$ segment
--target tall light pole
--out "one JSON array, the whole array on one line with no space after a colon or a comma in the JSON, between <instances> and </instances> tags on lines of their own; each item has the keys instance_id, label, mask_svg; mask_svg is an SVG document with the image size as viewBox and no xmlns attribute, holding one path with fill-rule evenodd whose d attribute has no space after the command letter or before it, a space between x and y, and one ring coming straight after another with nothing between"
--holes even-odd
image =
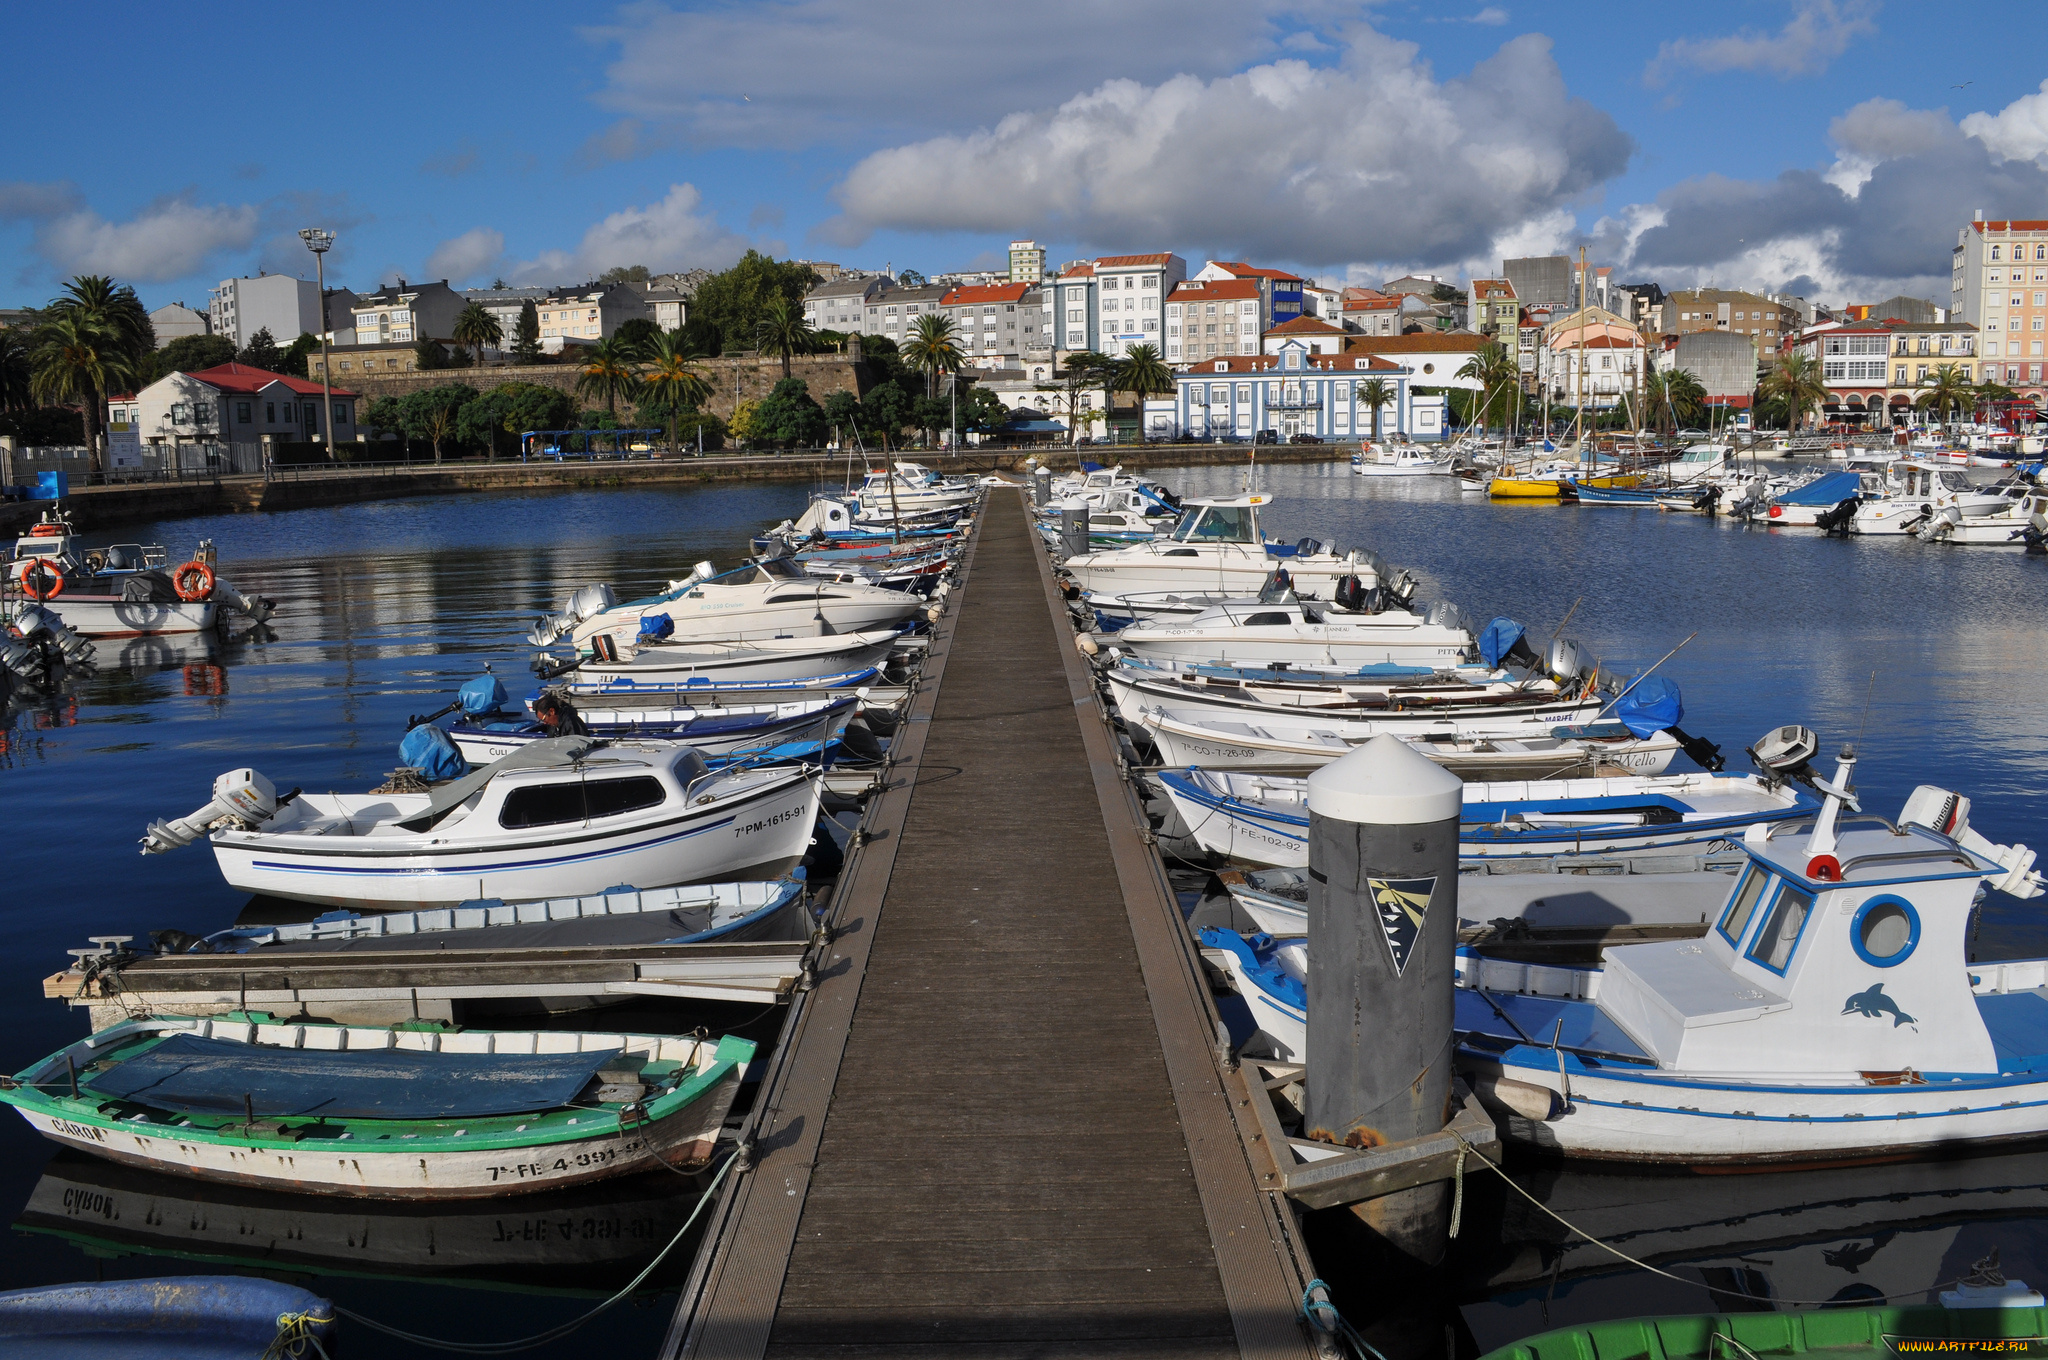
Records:
<instances>
[{"instance_id":1,"label":"tall light pole","mask_svg":"<svg viewBox=\"0 0 2048 1360\"><path fill-rule=\"evenodd\" d=\"M323 425L327 454L331 464L334 460L334 443L331 392L331 364L329 358L329 322L324 284L324 254L334 245L335 233L323 229L310 228L299 231L299 235L316 257L316 274L320 308L323 404Z\"/></svg>"}]
</instances>

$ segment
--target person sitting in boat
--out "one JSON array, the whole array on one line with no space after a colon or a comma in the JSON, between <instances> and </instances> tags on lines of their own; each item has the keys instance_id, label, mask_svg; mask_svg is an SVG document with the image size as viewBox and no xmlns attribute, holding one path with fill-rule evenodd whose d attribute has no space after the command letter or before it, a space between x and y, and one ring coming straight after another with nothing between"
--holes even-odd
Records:
<instances>
[{"instance_id":1,"label":"person sitting in boat","mask_svg":"<svg viewBox=\"0 0 2048 1360\"><path fill-rule=\"evenodd\" d=\"M569 700L557 694L546 693L533 702L534 715L547 731L549 737L590 735L588 729Z\"/></svg>"}]
</instances>

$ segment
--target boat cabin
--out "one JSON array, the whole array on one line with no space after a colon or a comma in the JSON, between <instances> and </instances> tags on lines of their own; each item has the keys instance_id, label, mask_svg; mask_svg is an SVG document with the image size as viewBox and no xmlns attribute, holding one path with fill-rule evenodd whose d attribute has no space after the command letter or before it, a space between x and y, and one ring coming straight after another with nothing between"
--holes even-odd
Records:
<instances>
[{"instance_id":1,"label":"boat cabin","mask_svg":"<svg viewBox=\"0 0 2048 1360\"><path fill-rule=\"evenodd\" d=\"M1968 926L1980 885L2006 868L1929 827L1871 816L1843 817L1837 827L1833 799L1817 819L1752 826L1739 845L1748 858L1703 939L1609 947L1600 981L1599 1004L1661 1069L1771 1077L1858 1071L1869 1081L1896 1084L1999 1071L1998 1047L1974 996L1966 949Z\"/></svg>"},{"instance_id":2,"label":"boat cabin","mask_svg":"<svg viewBox=\"0 0 2048 1360\"><path fill-rule=\"evenodd\" d=\"M1262 545L1257 509L1274 499L1268 495L1250 495L1225 499L1198 499L1188 501L1181 517L1168 537L1174 543L1197 544L1227 544Z\"/></svg>"},{"instance_id":3,"label":"boat cabin","mask_svg":"<svg viewBox=\"0 0 2048 1360\"><path fill-rule=\"evenodd\" d=\"M679 745L605 743L590 747L582 756L545 759L536 747L526 747L526 764L511 756L480 788L468 786L482 771L437 788L423 808L410 801L333 810L308 822L288 824L281 818L264 829L295 835L413 835L429 830L470 839L540 828L590 827L614 818L650 815L656 808L685 806L694 783L710 772L705 758L693 748ZM310 813L318 813L316 800L302 799Z\"/></svg>"}]
</instances>

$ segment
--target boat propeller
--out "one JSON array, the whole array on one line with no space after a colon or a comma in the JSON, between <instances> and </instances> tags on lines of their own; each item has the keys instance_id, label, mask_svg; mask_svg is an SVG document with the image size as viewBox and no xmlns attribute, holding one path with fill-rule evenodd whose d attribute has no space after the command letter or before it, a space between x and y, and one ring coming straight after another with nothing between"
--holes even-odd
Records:
<instances>
[{"instance_id":1,"label":"boat propeller","mask_svg":"<svg viewBox=\"0 0 2048 1360\"><path fill-rule=\"evenodd\" d=\"M191 844L224 822L244 826L269 820L300 791L295 789L280 800L271 781L255 770L247 768L226 772L215 780L211 801L183 818L150 823L142 840L142 854L163 853Z\"/></svg>"}]
</instances>

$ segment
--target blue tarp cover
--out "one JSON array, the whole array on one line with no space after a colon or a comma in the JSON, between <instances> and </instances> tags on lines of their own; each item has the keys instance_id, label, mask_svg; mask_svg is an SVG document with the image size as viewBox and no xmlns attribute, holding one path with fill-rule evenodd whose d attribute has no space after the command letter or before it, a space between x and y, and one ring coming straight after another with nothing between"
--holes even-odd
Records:
<instances>
[{"instance_id":1,"label":"blue tarp cover","mask_svg":"<svg viewBox=\"0 0 2048 1360\"><path fill-rule=\"evenodd\" d=\"M1615 707L1614 716L1638 738L1646 738L1681 721L1683 714L1681 693L1676 683L1661 676L1652 675L1643 680L1621 698Z\"/></svg>"},{"instance_id":2,"label":"blue tarp cover","mask_svg":"<svg viewBox=\"0 0 2048 1360\"><path fill-rule=\"evenodd\" d=\"M496 676L487 673L479 676L464 684L457 693L464 714L475 715L496 712L503 708L508 698L506 691Z\"/></svg>"},{"instance_id":3,"label":"blue tarp cover","mask_svg":"<svg viewBox=\"0 0 2048 1360\"><path fill-rule=\"evenodd\" d=\"M1085 460L1079 462L1079 469L1084 473L1105 470L1103 465L1099 463Z\"/></svg>"},{"instance_id":4,"label":"blue tarp cover","mask_svg":"<svg viewBox=\"0 0 2048 1360\"><path fill-rule=\"evenodd\" d=\"M127 1360L208 1360L215 1357L262 1355L279 1337L279 1319L286 1314L308 1315L310 1332L332 1347L333 1313L330 1303L306 1290L273 1281L228 1274L56 1285L0 1293L0 1348L15 1356L52 1357L120 1356Z\"/></svg>"},{"instance_id":5,"label":"blue tarp cover","mask_svg":"<svg viewBox=\"0 0 2048 1360\"><path fill-rule=\"evenodd\" d=\"M643 642L650 639L666 639L674 633L674 624L671 616L665 613L642 614L639 621L638 639Z\"/></svg>"},{"instance_id":6,"label":"blue tarp cover","mask_svg":"<svg viewBox=\"0 0 2048 1360\"><path fill-rule=\"evenodd\" d=\"M1499 667L1502 659L1524 635L1524 628L1513 619L1498 617L1488 623L1480 633L1478 644L1481 659L1490 668Z\"/></svg>"},{"instance_id":7,"label":"blue tarp cover","mask_svg":"<svg viewBox=\"0 0 2048 1360\"><path fill-rule=\"evenodd\" d=\"M180 1034L80 1084L101 1097L131 1100L158 1109L190 1113L243 1116L246 1096L258 1118L304 1117L414 1119L472 1118L543 1111L568 1104L619 1050L557 1054L455 1054L390 1050L334 1051L279 1048Z\"/></svg>"},{"instance_id":8,"label":"blue tarp cover","mask_svg":"<svg viewBox=\"0 0 2048 1360\"><path fill-rule=\"evenodd\" d=\"M1861 492L1860 474L1846 471L1838 471L1826 474L1803 486L1776 498L1779 504L1805 506L1832 506Z\"/></svg>"},{"instance_id":9,"label":"blue tarp cover","mask_svg":"<svg viewBox=\"0 0 2048 1360\"><path fill-rule=\"evenodd\" d=\"M432 783L458 778L467 771L467 763L445 730L431 724L423 724L407 732L399 747L402 764L421 770L421 775Z\"/></svg>"}]
</instances>

